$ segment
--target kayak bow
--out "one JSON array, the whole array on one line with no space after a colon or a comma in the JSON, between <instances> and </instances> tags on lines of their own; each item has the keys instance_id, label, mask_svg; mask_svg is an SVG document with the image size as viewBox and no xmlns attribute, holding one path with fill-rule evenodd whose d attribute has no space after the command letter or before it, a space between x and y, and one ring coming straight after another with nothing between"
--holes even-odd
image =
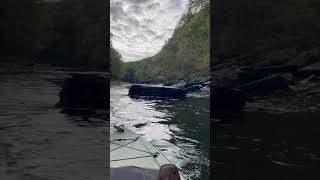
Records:
<instances>
[{"instance_id":1,"label":"kayak bow","mask_svg":"<svg viewBox=\"0 0 320 180\"><path fill-rule=\"evenodd\" d=\"M119 179L119 176L125 177L126 172L129 173L131 178L134 179L131 174L134 172L140 172L141 178L141 171L145 175L143 179L161 179L158 175L163 176L164 172L163 170L160 174L160 169L166 169L166 171L171 168L171 172L166 172L167 176L174 177L174 175L168 175L168 173L174 173L174 167L177 169L161 152L150 143L137 134L122 125L123 126L116 126L115 131L111 134L110 145L110 157L111 179L115 178ZM181 180L184 180L182 173L177 171L179 175Z\"/></svg>"}]
</instances>

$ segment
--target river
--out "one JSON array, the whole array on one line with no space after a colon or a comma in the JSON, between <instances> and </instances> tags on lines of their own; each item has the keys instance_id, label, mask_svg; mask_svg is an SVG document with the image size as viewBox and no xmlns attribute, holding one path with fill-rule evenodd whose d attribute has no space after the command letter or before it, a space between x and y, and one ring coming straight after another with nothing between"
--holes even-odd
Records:
<instances>
[{"instance_id":1,"label":"river","mask_svg":"<svg viewBox=\"0 0 320 180\"><path fill-rule=\"evenodd\" d=\"M72 179L107 179L107 172L106 167L108 160L106 154L107 150L106 143L109 137L108 127L105 123L110 113L106 110L90 111L91 110L67 111L55 107L63 80L70 76L68 72L58 71L27 73L23 72L1 73L0 82L0 174L3 179L24 179L45 180ZM157 147L167 156L169 160L178 165L189 179L209 179L209 143L210 139L209 120L209 93L193 93L181 101L159 101L131 99L127 96L129 84L111 85L111 124L122 123L138 133ZM133 125L147 122L147 125L135 129Z\"/></svg>"},{"instance_id":2,"label":"river","mask_svg":"<svg viewBox=\"0 0 320 180\"><path fill-rule=\"evenodd\" d=\"M314 112L308 111L279 113L252 111L246 111L242 121L227 123L216 123L213 129L214 133L214 152L211 153L214 155L214 171L213 176L220 180L245 179L276 180L280 180L288 179L292 180L311 179L319 179L320 157L320 146L319 141L320 133L319 129L320 125L320 112Z\"/></svg>"},{"instance_id":3,"label":"river","mask_svg":"<svg viewBox=\"0 0 320 180\"><path fill-rule=\"evenodd\" d=\"M82 112L78 112L68 113L59 108L55 108L58 98L59 91L64 78L69 76L67 72L49 71L48 72L30 73L0 73L0 175L1 179L11 180L18 179L47 180L76 179L84 179L105 180L107 176L106 165L108 161L106 154L107 130L105 125L106 115L103 119L93 116L98 113Z\"/></svg>"},{"instance_id":4,"label":"river","mask_svg":"<svg viewBox=\"0 0 320 180\"><path fill-rule=\"evenodd\" d=\"M109 113L104 111L95 112L85 111L68 113L54 106L58 99L58 94L64 79L69 76L67 72L49 71L36 73L0 73L0 174L2 179L24 179L45 180L72 179L106 179L107 150L105 146L108 137L105 122ZM213 149L214 161L211 165L214 170L213 177L226 180L233 179L309 179L315 176L319 177L320 157L320 148L319 144L320 130L319 112L290 112L279 114L267 112L247 111L242 122L222 123L214 125ZM131 84L112 84L111 89L111 125L122 123L141 135L161 150L171 161L179 166L187 177L191 179L209 179L209 152L210 142L209 109L209 94L201 92L191 94L183 100L170 101L132 99L128 97L128 89ZM142 123L147 125L137 128L133 126Z\"/></svg>"},{"instance_id":5,"label":"river","mask_svg":"<svg viewBox=\"0 0 320 180\"><path fill-rule=\"evenodd\" d=\"M112 84L110 98L111 107L110 114L110 121L111 127L115 124L123 124L142 136L156 147L161 150L168 159L179 167L187 178L192 179L198 179L205 180L210 179L209 175L210 159L209 155L210 139L210 104L208 92L199 92L188 95L185 99L179 100L155 100L133 99L128 96L128 90L131 84ZM144 126L136 128L135 124L147 123Z\"/></svg>"}]
</instances>

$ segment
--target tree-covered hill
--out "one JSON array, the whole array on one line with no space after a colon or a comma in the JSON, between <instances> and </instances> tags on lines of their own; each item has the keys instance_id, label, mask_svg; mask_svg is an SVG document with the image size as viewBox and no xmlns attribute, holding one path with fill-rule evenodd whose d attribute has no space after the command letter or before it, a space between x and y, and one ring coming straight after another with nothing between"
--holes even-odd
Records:
<instances>
[{"instance_id":1,"label":"tree-covered hill","mask_svg":"<svg viewBox=\"0 0 320 180\"><path fill-rule=\"evenodd\" d=\"M119 52L112 46L112 42L110 40L110 68L111 76L113 80L117 80L121 79L124 73L125 67L123 61L121 60L121 56Z\"/></svg>"},{"instance_id":2,"label":"tree-covered hill","mask_svg":"<svg viewBox=\"0 0 320 180\"><path fill-rule=\"evenodd\" d=\"M104 0L63 0L55 3L47 3L46 5L50 15L51 23L50 28L47 33L46 48L40 52L40 59L51 64L75 66L95 66L106 67L107 65L107 30L107 22L105 9L108 8Z\"/></svg>"},{"instance_id":3,"label":"tree-covered hill","mask_svg":"<svg viewBox=\"0 0 320 180\"><path fill-rule=\"evenodd\" d=\"M184 14L170 39L165 43L160 52L153 56L139 61L126 63L126 70L123 80L131 82L136 82L153 83L164 82L168 83L182 80L185 81L195 81L204 79L209 76L210 48L210 5L208 0L195 0L190 1L187 13Z\"/></svg>"},{"instance_id":4,"label":"tree-covered hill","mask_svg":"<svg viewBox=\"0 0 320 180\"><path fill-rule=\"evenodd\" d=\"M46 32L49 27L49 15L46 8L44 4L39 1L33 0L28 0L19 2L12 0L2 0L0 8L0 18L1 22L0 27L0 52L1 62L7 59L3 57L17 57L21 58L30 57L40 51L43 46ZM15 58L7 58L9 59L13 60Z\"/></svg>"},{"instance_id":5,"label":"tree-covered hill","mask_svg":"<svg viewBox=\"0 0 320 180\"><path fill-rule=\"evenodd\" d=\"M79 66L99 68L106 70L109 65L108 56L107 20L106 15L107 3L102 0L63 0L59 1L37 0L27 0L19 2L12 0L4 0L0 8L0 17L1 21L0 28L0 38L1 42L0 55L0 62L23 64L28 64L41 63L54 65L79 67Z\"/></svg>"},{"instance_id":6,"label":"tree-covered hill","mask_svg":"<svg viewBox=\"0 0 320 180\"><path fill-rule=\"evenodd\" d=\"M213 5L213 46L212 44L213 52L212 57L214 57L213 63L217 64L229 61L236 63L251 64L257 66L289 64L296 64L302 66L313 62L320 58L320 38L319 34L320 26L319 20L320 14L320 1L316 0L236 0L224 0L222 1L216 1Z\"/></svg>"}]
</instances>

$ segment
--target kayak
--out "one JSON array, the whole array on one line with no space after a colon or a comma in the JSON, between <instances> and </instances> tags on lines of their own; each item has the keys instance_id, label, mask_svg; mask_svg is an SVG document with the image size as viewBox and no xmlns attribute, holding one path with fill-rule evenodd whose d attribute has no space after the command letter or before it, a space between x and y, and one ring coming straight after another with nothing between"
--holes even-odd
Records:
<instances>
[{"instance_id":1,"label":"kayak","mask_svg":"<svg viewBox=\"0 0 320 180\"><path fill-rule=\"evenodd\" d=\"M166 176L170 176L167 174L174 173L178 177L174 178L172 174L169 179L176 179L184 180L181 172L155 147L149 142L144 139L139 135L135 133L129 129L123 126L115 126L115 131L111 133L110 142L110 171L111 179L121 179L125 180L126 178L139 180L142 179L149 180L168 179L159 177Z\"/></svg>"}]
</instances>

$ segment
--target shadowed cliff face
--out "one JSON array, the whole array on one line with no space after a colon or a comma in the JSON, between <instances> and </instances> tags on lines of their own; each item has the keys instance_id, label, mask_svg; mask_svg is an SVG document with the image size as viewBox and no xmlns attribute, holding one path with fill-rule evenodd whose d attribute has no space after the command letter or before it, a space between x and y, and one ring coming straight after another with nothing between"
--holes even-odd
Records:
<instances>
[{"instance_id":1,"label":"shadowed cliff face","mask_svg":"<svg viewBox=\"0 0 320 180\"><path fill-rule=\"evenodd\" d=\"M307 0L303 1L297 0L283 0L279 1L273 0L243 0L239 1L231 0L226 0L222 1L215 1L214 5L213 28L213 56L216 58L213 63L218 63L222 60L241 56L250 55L250 58L239 58L244 61L256 63L267 64L302 63L292 60L297 56L303 52L309 50L315 46L319 46L320 36L318 34L320 28L320 24L317 17L320 15L320 1L314 0Z\"/></svg>"}]
</instances>

